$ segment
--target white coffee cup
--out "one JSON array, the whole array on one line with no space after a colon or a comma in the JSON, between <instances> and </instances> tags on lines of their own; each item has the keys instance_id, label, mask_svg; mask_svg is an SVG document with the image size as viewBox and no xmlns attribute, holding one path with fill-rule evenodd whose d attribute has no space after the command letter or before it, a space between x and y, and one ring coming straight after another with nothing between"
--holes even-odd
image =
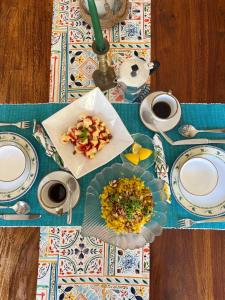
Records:
<instances>
[{"instance_id":1,"label":"white coffee cup","mask_svg":"<svg viewBox=\"0 0 225 300\"><path fill-rule=\"evenodd\" d=\"M181 116L181 108L179 102L176 97L173 96L171 91L167 92L165 92L157 93L155 97L149 97L149 106L151 117L155 126L164 132L168 131L172 129L177 125L180 120Z\"/></svg>"}]
</instances>

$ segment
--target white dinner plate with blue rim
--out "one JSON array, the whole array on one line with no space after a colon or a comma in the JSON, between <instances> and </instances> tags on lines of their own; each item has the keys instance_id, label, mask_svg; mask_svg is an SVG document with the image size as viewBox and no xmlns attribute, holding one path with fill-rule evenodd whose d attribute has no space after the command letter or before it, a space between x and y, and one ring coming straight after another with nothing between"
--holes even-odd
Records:
<instances>
[{"instance_id":1,"label":"white dinner plate with blue rim","mask_svg":"<svg viewBox=\"0 0 225 300\"><path fill-rule=\"evenodd\" d=\"M184 208L188 211L200 217L213 217L225 214L225 151L221 149L211 146L197 146L189 149L181 154L175 161L170 173L171 181L171 185L172 191L178 203ZM182 185L180 178L180 171L185 163L192 158L203 158L209 161L213 164L216 169L218 173L218 181L214 189L210 192L205 195L195 195L187 191Z\"/></svg>"},{"instance_id":2,"label":"white dinner plate with blue rim","mask_svg":"<svg viewBox=\"0 0 225 300\"><path fill-rule=\"evenodd\" d=\"M12 201L19 198L23 195L30 189L34 182L37 176L39 166L37 153L31 143L27 139L22 136L15 133L7 132L0 132L0 162L1 166L0 175L0 201Z\"/></svg>"}]
</instances>

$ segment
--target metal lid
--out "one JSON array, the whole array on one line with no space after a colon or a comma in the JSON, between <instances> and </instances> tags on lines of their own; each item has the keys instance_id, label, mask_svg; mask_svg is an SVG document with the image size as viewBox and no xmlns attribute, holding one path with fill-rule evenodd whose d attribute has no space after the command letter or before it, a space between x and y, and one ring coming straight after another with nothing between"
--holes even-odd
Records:
<instances>
[{"instance_id":1,"label":"metal lid","mask_svg":"<svg viewBox=\"0 0 225 300\"><path fill-rule=\"evenodd\" d=\"M149 68L146 62L140 59L136 58L133 58L126 61L120 66L119 73L119 77L118 81L123 82L126 86L135 87L139 87L146 83L147 80L149 76Z\"/></svg>"}]
</instances>

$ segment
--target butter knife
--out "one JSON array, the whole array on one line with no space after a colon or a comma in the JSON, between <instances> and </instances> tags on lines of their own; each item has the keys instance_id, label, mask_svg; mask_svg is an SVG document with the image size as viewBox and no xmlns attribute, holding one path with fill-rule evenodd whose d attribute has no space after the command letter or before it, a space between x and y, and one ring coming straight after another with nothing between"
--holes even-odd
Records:
<instances>
[{"instance_id":1,"label":"butter knife","mask_svg":"<svg viewBox=\"0 0 225 300\"><path fill-rule=\"evenodd\" d=\"M182 140L174 141L164 132L163 132L160 130L158 130L160 133L169 144L173 146L186 145L194 145L211 144L225 144L225 139L216 139L214 140L205 138L193 139L186 139Z\"/></svg>"},{"instance_id":2,"label":"butter knife","mask_svg":"<svg viewBox=\"0 0 225 300\"><path fill-rule=\"evenodd\" d=\"M191 145L208 144L225 144L225 139L214 139L216 140L201 138L203 139L191 139L175 141L174 140L173 145Z\"/></svg>"},{"instance_id":3,"label":"butter knife","mask_svg":"<svg viewBox=\"0 0 225 300\"><path fill-rule=\"evenodd\" d=\"M1 214L0 217L0 219L11 221L9 220L32 220L41 218L41 215L39 214L22 215L13 214Z\"/></svg>"},{"instance_id":4,"label":"butter knife","mask_svg":"<svg viewBox=\"0 0 225 300\"><path fill-rule=\"evenodd\" d=\"M151 118L149 114L148 114L144 111L142 115L143 119L148 123L153 125L156 129L170 145L174 146L183 145L192 145L211 144L225 144L225 139L216 139L214 140L205 138L193 139L189 139L174 141L164 132L162 132L155 121Z\"/></svg>"}]
</instances>

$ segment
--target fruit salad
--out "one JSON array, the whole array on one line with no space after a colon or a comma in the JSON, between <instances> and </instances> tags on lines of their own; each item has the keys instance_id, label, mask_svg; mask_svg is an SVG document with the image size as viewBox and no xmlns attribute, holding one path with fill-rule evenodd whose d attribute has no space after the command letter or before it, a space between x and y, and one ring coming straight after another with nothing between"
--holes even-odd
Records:
<instances>
[{"instance_id":1,"label":"fruit salad","mask_svg":"<svg viewBox=\"0 0 225 300\"><path fill-rule=\"evenodd\" d=\"M106 124L97 117L82 114L76 124L68 129L67 133L63 134L62 138L62 142L65 143L71 142L74 146L74 154L79 153L83 153L88 159L93 159L98 152L107 144L109 143L112 138L111 132L106 126Z\"/></svg>"}]
</instances>

